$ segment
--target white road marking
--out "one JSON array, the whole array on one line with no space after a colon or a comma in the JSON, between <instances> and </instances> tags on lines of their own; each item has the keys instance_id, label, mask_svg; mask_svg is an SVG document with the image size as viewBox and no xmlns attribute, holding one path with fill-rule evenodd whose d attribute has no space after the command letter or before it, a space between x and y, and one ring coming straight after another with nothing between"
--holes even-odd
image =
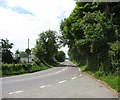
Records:
<instances>
[{"instance_id":1,"label":"white road marking","mask_svg":"<svg viewBox=\"0 0 120 100\"><path fill-rule=\"evenodd\" d=\"M40 88L43 88L53 86L51 85L44 85L40 86Z\"/></svg>"},{"instance_id":2,"label":"white road marking","mask_svg":"<svg viewBox=\"0 0 120 100\"><path fill-rule=\"evenodd\" d=\"M63 83L67 81L68 80L64 80L59 82L57 83Z\"/></svg>"},{"instance_id":3,"label":"white road marking","mask_svg":"<svg viewBox=\"0 0 120 100\"><path fill-rule=\"evenodd\" d=\"M83 76L81 74L78 76Z\"/></svg>"},{"instance_id":4,"label":"white road marking","mask_svg":"<svg viewBox=\"0 0 120 100\"><path fill-rule=\"evenodd\" d=\"M48 87L53 86L51 85L45 85Z\"/></svg>"},{"instance_id":5,"label":"white road marking","mask_svg":"<svg viewBox=\"0 0 120 100\"><path fill-rule=\"evenodd\" d=\"M46 86L40 86L40 88L44 88Z\"/></svg>"},{"instance_id":6,"label":"white road marking","mask_svg":"<svg viewBox=\"0 0 120 100\"><path fill-rule=\"evenodd\" d=\"M56 73L60 73L60 72L67 70L68 67L65 68L59 71L55 72L55 75ZM54 73L53 74L54 74Z\"/></svg>"},{"instance_id":7,"label":"white road marking","mask_svg":"<svg viewBox=\"0 0 120 100\"><path fill-rule=\"evenodd\" d=\"M74 78L70 78L73 80L77 78L78 77L72 77Z\"/></svg>"},{"instance_id":8,"label":"white road marking","mask_svg":"<svg viewBox=\"0 0 120 100\"><path fill-rule=\"evenodd\" d=\"M9 93L10 94L15 94L25 92L23 91L17 91Z\"/></svg>"},{"instance_id":9,"label":"white road marking","mask_svg":"<svg viewBox=\"0 0 120 100\"><path fill-rule=\"evenodd\" d=\"M39 76L35 77L25 78L18 80L6 81L4 82L14 82L18 81L29 80L30 78L30 80L34 78L35 79L36 78L40 78L52 75L62 72L68 69L68 67L65 68L59 71L52 73ZM15 77L19 77L21 76L17 76ZM8 78L10 78L9 76ZM33 73L32 72L32 74L33 74ZM35 74L35 73L34 72L34 74ZM27 75L27 74L26 73L26 75Z\"/></svg>"}]
</instances>

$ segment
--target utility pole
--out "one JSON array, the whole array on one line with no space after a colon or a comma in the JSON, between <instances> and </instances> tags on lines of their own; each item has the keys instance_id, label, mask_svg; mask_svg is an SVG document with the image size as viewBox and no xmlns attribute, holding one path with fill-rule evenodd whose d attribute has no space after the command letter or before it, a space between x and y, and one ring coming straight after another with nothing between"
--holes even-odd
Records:
<instances>
[{"instance_id":1,"label":"utility pole","mask_svg":"<svg viewBox=\"0 0 120 100\"><path fill-rule=\"evenodd\" d=\"M28 40L28 50L29 48L29 38Z\"/></svg>"},{"instance_id":2,"label":"utility pole","mask_svg":"<svg viewBox=\"0 0 120 100\"><path fill-rule=\"evenodd\" d=\"M28 51L29 49L29 38L28 40ZM29 62L29 52L28 54L28 64Z\"/></svg>"}]
</instances>

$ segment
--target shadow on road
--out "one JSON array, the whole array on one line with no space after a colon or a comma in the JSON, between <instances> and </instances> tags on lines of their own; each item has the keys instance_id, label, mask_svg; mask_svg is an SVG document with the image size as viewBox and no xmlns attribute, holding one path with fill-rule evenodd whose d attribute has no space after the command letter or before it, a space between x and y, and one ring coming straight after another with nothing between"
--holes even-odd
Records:
<instances>
[{"instance_id":1,"label":"shadow on road","mask_svg":"<svg viewBox=\"0 0 120 100\"><path fill-rule=\"evenodd\" d=\"M60 64L54 67L78 67L75 65L70 65L64 64Z\"/></svg>"}]
</instances>

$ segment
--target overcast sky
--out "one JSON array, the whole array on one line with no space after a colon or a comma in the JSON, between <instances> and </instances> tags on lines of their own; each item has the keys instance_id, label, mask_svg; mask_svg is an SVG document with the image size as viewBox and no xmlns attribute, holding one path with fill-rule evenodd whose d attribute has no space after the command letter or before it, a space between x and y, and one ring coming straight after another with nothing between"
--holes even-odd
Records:
<instances>
[{"instance_id":1,"label":"overcast sky","mask_svg":"<svg viewBox=\"0 0 120 100\"><path fill-rule=\"evenodd\" d=\"M27 47L27 43L28 37L30 40L30 48L33 48L35 44L36 39L38 38L38 34L49 29L59 32L59 29L60 21L65 18L68 17L74 8L75 6L75 1L73 0L0 0L0 38L6 39L6 38L11 41L14 45L12 50L13 52L18 49L21 51L21 50L25 50ZM61 50L63 50L66 52L65 48Z\"/></svg>"}]
</instances>

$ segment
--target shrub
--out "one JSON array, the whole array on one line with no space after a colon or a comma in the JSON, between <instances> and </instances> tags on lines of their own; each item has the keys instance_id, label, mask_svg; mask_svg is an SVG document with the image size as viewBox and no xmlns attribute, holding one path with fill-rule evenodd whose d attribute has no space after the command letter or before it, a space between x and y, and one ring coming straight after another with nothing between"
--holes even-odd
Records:
<instances>
[{"instance_id":1,"label":"shrub","mask_svg":"<svg viewBox=\"0 0 120 100\"><path fill-rule=\"evenodd\" d=\"M55 56L55 59L60 62L63 62L65 59L65 53L62 51L58 51Z\"/></svg>"},{"instance_id":2,"label":"shrub","mask_svg":"<svg viewBox=\"0 0 120 100\"><path fill-rule=\"evenodd\" d=\"M16 75L26 73L34 72L47 69L51 67L50 66L42 63L41 62L38 66L37 64L33 62L34 63L27 63L13 64L2 64L2 71L0 72L0 76Z\"/></svg>"},{"instance_id":3,"label":"shrub","mask_svg":"<svg viewBox=\"0 0 120 100\"><path fill-rule=\"evenodd\" d=\"M32 66L32 64L30 63L23 63L19 64L2 64L2 74L3 76L8 75L21 74L27 72L29 72L31 70Z\"/></svg>"}]
</instances>

